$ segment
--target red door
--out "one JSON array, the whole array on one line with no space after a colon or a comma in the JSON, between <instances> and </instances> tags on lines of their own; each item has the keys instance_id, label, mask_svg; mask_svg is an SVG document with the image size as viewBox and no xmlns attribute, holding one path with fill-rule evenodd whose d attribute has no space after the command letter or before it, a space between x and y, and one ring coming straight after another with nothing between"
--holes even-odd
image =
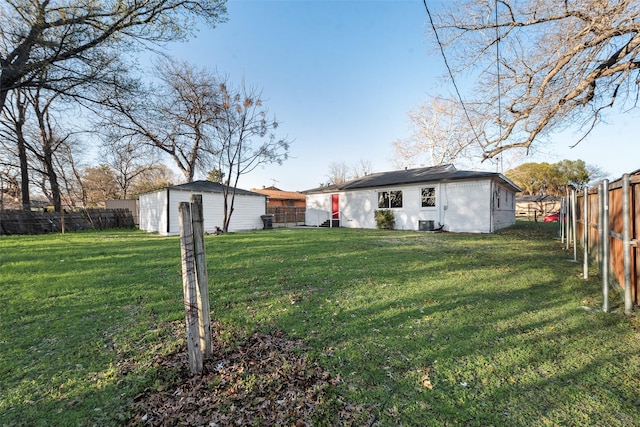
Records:
<instances>
[{"instance_id":1,"label":"red door","mask_svg":"<svg viewBox=\"0 0 640 427\"><path fill-rule=\"evenodd\" d=\"M339 218L339 195L337 194L332 194L332 219L334 220L338 220Z\"/></svg>"}]
</instances>

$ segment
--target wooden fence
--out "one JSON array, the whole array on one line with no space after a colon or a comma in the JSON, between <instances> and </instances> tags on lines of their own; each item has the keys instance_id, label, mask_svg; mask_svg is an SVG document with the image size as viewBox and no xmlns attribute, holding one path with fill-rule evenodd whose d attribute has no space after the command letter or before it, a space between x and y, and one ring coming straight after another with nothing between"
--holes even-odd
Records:
<instances>
[{"instance_id":1,"label":"wooden fence","mask_svg":"<svg viewBox=\"0 0 640 427\"><path fill-rule=\"evenodd\" d=\"M21 234L41 234L53 232L70 231L93 229L124 228L131 228L135 227L133 215L128 209L87 209L79 211L67 212L63 214L55 212L44 212L13 210L0 211L0 235Z\"/></svg>"},{"instance_id":2,"label":"wooden fence","mask_svg":"<svg viewBox=\"0 0 640 427\"><path fill-rule=\"evenodd\" d=\"M608 312L608 298L609 280L615 282L624 295L625 311L629 314L638 303L640 280L640 250L638 246L640 241L640 175L626 176L610 183L605 179L598 187L584 191L575 191L565 199L565 212L569 212L567 224L567 247L569 247L569 241L578 242L583 250L584 274L587 278L589 264L596 265L603 281L603 310ZM574 243L574 257L578 257Z\"/></svg>"},{"instance_id":3,"label":"wooden fence","mask_svg":"<svg viewBox=\"0 0 640 427\"><path fill-rule=\"evenodd\" d=\"M306 207L267 207L267 214L274 215L273 223L300 223L304 224L305 220Z\"/></svg>"}]
</instances>

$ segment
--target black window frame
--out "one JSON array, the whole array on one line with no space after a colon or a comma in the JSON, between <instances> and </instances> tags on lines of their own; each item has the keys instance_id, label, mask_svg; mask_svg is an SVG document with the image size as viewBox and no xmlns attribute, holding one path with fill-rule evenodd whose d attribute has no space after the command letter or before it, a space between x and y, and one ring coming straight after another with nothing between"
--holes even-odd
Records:
<instances>
[{"instance_id":1,"label":"black window frame","mask_svg":"<svg viewBox=\"0 0 640 427\"><path fill-rule=\"evenodd\" d=\"M421 207L424 208L429 208L436 207L437 200L436 193L436 188L437 187L434 186L430 187L422 187L420 192L421 198ZM430 194L425 196L425 190L432 192L431 196ZM425 202L427 202L431 199L433 204L425 204Z\"/></svg>"},{"instance_id":2,"label":"black window frame","mask_svg":"<svg viewBox=\"0 0 640 427\"><path fill-rule=\"evenodd\" d=\"M378 191L378 209L398 209L403 207L403 190L388 190L386 191Z\"/></svg>"}]
</instances>

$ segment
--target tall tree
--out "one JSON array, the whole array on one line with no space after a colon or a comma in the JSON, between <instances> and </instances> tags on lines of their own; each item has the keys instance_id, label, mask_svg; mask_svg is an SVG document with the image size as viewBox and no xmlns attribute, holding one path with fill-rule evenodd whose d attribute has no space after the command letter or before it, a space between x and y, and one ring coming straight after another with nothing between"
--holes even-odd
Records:
<instances>
[{"instance_id":1,"label":"tall tree","mask_svg":"<svg viewBox=\"0 0 640 427\"><path fill-rule=\"evenodd\" d=\"M136 84L128 83L129 91L107 92L101 103L109 108L99 113L103 119L101 125L106 139L112 145L124 144L132 146L143 145L155 148L171 158L188 183L193 181L197 170L205 170L212 162L211 157L217 155L218 149L214 139L221 102L217 79L205 69L200 69L185 62L175 62L167 60L158 65L158 75L160 82L158 86L146 86L141 83Z\"/></svg>"},{"instance_id":2,"label":"tall tree","mask_svg":"<svg viewBox=\"0 0 640 427\"><path fill-rule=\"evenodd\" d=\"M522 164L506 172L506 176L519 186L525 195L547 195L562 196L566 191L568 185L580 188L586 186L592 178L589 171L592 170L599 171L598 167L590 167L581 160L565 160L552 164L544 162L540 163L531 162Z\"/></svg>"},{"instance_id":3,"label":"tall tree","mask_svg":"<svg viewBox=\"0 0 640 427\"><path fill-rule=\"evenodd\" d=\"M0 15L2 22L0 29L0 110L4 105L8 92L21 87L29 87L34 79L41 75L44 70L51 72L48 86L53 89L62 81L66 86L71 79L85 80L105 64L104 57L106 51L117 46L133 47L137 44L151 43L155 44L185 38L193 31L193 18L201 18L212 26L223 21L223 16L226 12L224 0L107 0L103 1L89 0L81 2L73 0L3 0L0 4ZM50 68L56 68L59 72L52 72Z\"/></svg>"},{"instance_id":4,"label":"tall tree","mask_svg":"<svg viewBox=\"0 0 640 427\"><path fill-rule=\"evenodd\" d=\"M3 120L0 120L0 142L3 147L3 154L6 156L5 165L11 165L20 171L21 206L23 210L30 210L30 196L29 159L27 153L26 131L25 126L27 118L27 105L26 94L24 90L17 90L13 92L12 102L3 106L0 110ZM16 164L11 157L19 159Z\"/></svg>"},{"instance_id":5,"label":"tall tree","mask_svg":"<svg viewBox=\"0 0 640 427\"><path fill-rule=\"evenodd\" d=\"M172 185L178 181L178 177L166 166L161 164L156 164L151 168L146 170L134 180L130 193L132 195L140 194L167 187Z\"/></svg>"},{"instance_id":6,"label":"tall tree","mask_svg":"<svg viewBox=\"0 0 640 427\"><path fill-rule=\"evenodd\" d=\"M478 110L484 119L480 141L484 147L486 158L491 158L506 150L519 147L527 149L551 132L569 126L579 125L583 131L578 143L600 122L606 110L612 107L635 107L639 95L636 70L640 69L640 10L637 0L593 0L571 1L545 0L503 0L497 1L461 0L454 2L446 2L432 14L434 26L454 71L461 75L477 69L475 93L479 94Z\"/></svg>"},{"instance_id":7,"label":"tall tree","mask_svg":"<svg viewBox=\"0 0 640 427\"><path fill-rule=\"evenodd\" d=\"M329 164L329 171L328 175L329 183L334 185L341 184L345 182L349 179L349 167L347 163L343 161L342 162L334 161Z\"/></svg>"},{"instance_id":8,"label":"tall tree","mask_svg":"<svg viewBox=\"0 0 640 427\"><path fill-rule=\"evenodd\" d=\"M112 199L117 199L120 195L120 190L116 174L109 166L102 164L95 167L86 168L82 177L83 186L86 196L85 206L98 207L96 206L104 207L104 201Z\"/></svg>"},{"instance_id":9,"label":"tall tree","mask_svg":"<svg viewBox=\"0 0 640 427\"><path fill-rule=\"evenodd\" d=\"M352 164L351 171L351 175L353 179L363 178L373 172L373 167L370 161L361 159Z\"/></svg>"},{"instance_id":10,"label":"tall tree","mask_svg":"<svg viewBox=\"0 0 640 427\"><path fill-rule=\"evenodd\" d=\"M223 194L224 198L223 230L228 232L229 224L234 210L234 204L237 185L240 177L249 173L259 166L274 163L280 164L287 159L290 142L285 138L276 137L275 131L279 127L279 123L276 119L269 116L269 111L264 105L261 95L256 89L247 88L243 83L238 90L233 88L223 80L219 85L221 101L214 137L217 151L212 153L216 158L217 162L216 168L224 174Z\"/></svg>"},{"instance_id":11,"label":"tall tree","mask_svg":"<svg viewBox=\"0 0 640 427\"><path fill-rule=\"evenodd\" d=\"M133 186L139 178L143 178L146 174L157 167L157 162L154 153L148 145L138 144L136 140L129 138L123 138L112 142L103 149L101 157L106 161L105 164L110 167L115 174L115 178L119 189L118 193L118 197L122 199L128 199Z\"/></svg>"},{"instance_id":12,"label":"tall tree","mask_svg":"<svg viewBox=\"0 0 640 427\"><path fill-rule=\"evenodd\" d=\"M210 170L207 176L207 180L211 182L222 183L223 183L224 177L224 172L214 168L214 169Z\"/></svg>"},{"instance_id":13,"label":"tall tree","mask_svg":"<svg viewBox=\"0 0 640 427\"><path fill-rule=\"evenodd\" d=\"M372 173L373 169L370 161L361 159L360 160L349 165L344 161L334 161L329 164L329 172L327 176L330 184L340 184L350 180L362 178Z\"/></svg>"},{"instance_id":14,"label":"tall tree","mask_svg":"<svg viewBox=\"0 0 640 427\"><path fill-rule=\"evenodd\" d=\"M393 142L395 152L394 164L398 167L437 166L465 161L470 162L481 159L482 155L481 147L475 140L468 118L461 109L458 102L448 99L433 97L429 97L423 104L411 110L408 114L412 129L412 133L409 138Z\"/></svg>"}]
</instances>

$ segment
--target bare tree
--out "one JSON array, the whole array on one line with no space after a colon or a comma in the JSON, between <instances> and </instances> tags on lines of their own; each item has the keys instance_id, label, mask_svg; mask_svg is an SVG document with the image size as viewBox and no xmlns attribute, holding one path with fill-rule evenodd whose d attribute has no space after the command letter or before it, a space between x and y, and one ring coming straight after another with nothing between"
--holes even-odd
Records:
<instances>
[{"instance_id":1,"label":"bare tree","mask_svg":"<svg viewBox=\"0 0 640 427\"><path fill-rule=\"evenodd\" d=\"M621 108L634 107L639 94L635 71L640 69L640 10L637 0L588 0L578 1L532 0L487 2L480 0L465 0L447 3L433 15L434 26L457 75L478 71L476 92L482 101L476 110L484 117L484 124L478 132L478 137L485 149L484 158L491 158L506 150L519 147L527 149L550 132L578 124L583 131L578 143L602 120L604 112L615 105Z\"/></svg>"},{"instance_id":2,"label":"bare tree","mask_svg":"<svg viewBox=\"0 0 640 427\"><path fill-rule=\"evenodd\" d=\"M140 175L136 177L131 188L130 194L133 195L151 191L170 186L177 182L178 178L167 166L160 164L156 164L151 168L147 169Z\"/></svg>"},{"instance_id":3,"label":"bare tree","mask_svg":"<svg viewBox=\"0 0 640 427\"><path fill-rule=\"evenodd\" d=\"M370 161L362 159L358 161L353 163L351 169L351 175L352 179L356 179L365 177L373 172L373 167Z\"/></svg>"},{"instance_id":4,"label":"bare tree","mask_svg":"<svg viewBox=\"0 0 640 427\"><path fill-rule=\"evenodd\" d=\"M238 90L231 87L223 81L218 85L221 98L221 108L218 114L215 136L217 151L211 153L217 158L217 163L214 167L223 173L224 180L223 193L224 199L223 230L228 231L229 224L233 213L236 190L238 181L241 176L249 173L261 165L276 163L280 164L287 159L290 142L285 138L276 137L275 131L279 127L279 123L276 119L269 116L269 111L264 105L260 92L253 88L247 88L243 83Z\"/></svg>"},{"instance_id":5,"label":"bare tree","mask_svg":"<svg viewBox=\"0 0 640 427\"><path fill-rule=\"evenodd\" d=\"M412 135L406 140L397 140L393 143L395 150L394 164L399 167L437 166L454 163L459 160L471 161L482 158L482 150L473 137L473 133L467 118L456 101L440 98L431 97L420 106L412 110L408 114L412 127Z\"/></svg>"},{"instance_id":6,"label":"bare tree","mask_svg":"<svg viewBox=\"0 0 640 427\"><path fill-rule=\"evenodd\" d=\"M350 165L343 161L334 161L329 164L329 172L327 176L329 184L340 184L350 180L361 178L370 174L374 171L370 161L360 159L359 161L354 162Z\"/></svg>"},{"instance_id":7,"label":"bare tree","mask_svg":"<svg viewBox=\"0 0 640 427\"><path fill-rule=\"evenodd\" d=\"M222 16L226 13L224 0L162 0L128 1L107 0L103 1L89 0L79 3L72 0L4 0L0 5L0 17L2 21L0 28L0 109L4 106L7 95L10 91L23 87L30 87L34 78L38 78L45 70L50 72L47 87L51 89L57 88L59 83L64 82L64 87L68 87L69 80L76 79L83 81L105 65L105 51L117 46L133 48L136 44L150 43L155 44L178 39L183 39L192 32L194 17L201 18L213 26L223 20Z\"/></svg>"},{"instance_id":8,"label":"bare tree","mask_svg":"<svg viewBox=\"0 0 640 427\"><path fill-rule=\"evenodd\" d=\"M5 165L11 165L20 171L20 185L22 210L30 210L30 198L29 159L27 153L27 145L25 133L25 128L27 112L27 106L26 95L23 90L14 91L11 104L7 104L1 109L3 120L0 121L0 134L5 156ZM17 158L17 164L12 160Z\"/></svg>"},{"instance_id":9,"label":"bare tree","mask_svg":"<svg viewBox=\"0 0 640 427\"><path fill-rule=\"evenodd\" d=\"M218 82L212 74L204 69L199 69L185 62L174 62L167 60L158 65L160 83L158 87L128 84L129 90L125 92L107 93L101 103L109 108L101 113L103 119L101 125L106 139L111 146L128 146L145 145L155 148L171 158L183 175L187 182L193 182L197 169L205 170L212 163L209 157L218 153L212 136L215 132L218 114L221 110Z\"/></svg>"},{"instance_id":10,"label":"bare tree","mask_svg":"<svg viewBox=\"0 0 640 427\"><path fill-rule=\"evenodd\" d=\"M127 199L130 195L131 189L137 180L157 167L157 162L154 153L148 145L142 144L138 144L135 140L128 138L115 141L111 144L108 144L102 151L102 158L106 161L105 164L110 167L115 174L115 178L119 189L118 197L122 199Z\"/></svg>"},{"instance_id":11,"label":"bare tree","mask_svg":"<svg viewBox=\"0 0 640 427\"><path fill-rule=\"evenodd\" d=\"M349 179L349 172L350 168L346 162L340 162L334 161L329 164L329 171L328 175L329 183L334 185L341 184L345 182Z\"/></svg>"}]
</instances>

